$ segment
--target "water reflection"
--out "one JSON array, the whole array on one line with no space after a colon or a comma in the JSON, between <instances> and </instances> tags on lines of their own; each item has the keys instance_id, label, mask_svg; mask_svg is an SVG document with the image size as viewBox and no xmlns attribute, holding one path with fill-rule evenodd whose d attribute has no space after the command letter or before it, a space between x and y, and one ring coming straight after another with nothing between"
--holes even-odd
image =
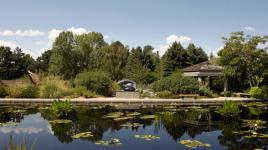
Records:
<instances>
[{"instance_id":1,"label":"water reflection","mask_svg":"<svg viewBox=\"0 0 268 150\"><path fill-rule=\"evenodd\" d=\"M117 136L125 137L125 134L142 132L146 132L148 129L153 127L155 134L165 133L173 139L173 147L179 144L176 142L187 137L195 139L195 138L204 136L204 133L208 133L208 139L219 145L220 148L237 149L250 149L267 147L268 143L267 137L263 139L255 138L248 139L239 134L236 134L232 131L238 131L249 130L241 126L241 121L222 122L217 113L215 113L214 108L179 108L165 109L160 107L139 109L139 110L124 109L118 110L112 107L107 107L100 109L93 109L90 107L79 107L71 114L70 119L73 123L65 124L48 124L48 120L53 120L57 118L51 113L49 109L45 109L33 108L24 110L20 108L2 107L0 115L0 123L9 122L21 122L27 118L29 122L15 126L10 126L0 127L1 136L7 137L11 134L25 134L41 136L42 132L46 132L55 137L63 144L70 143L74 143L73 135L83 132L87 132L90 131L94 136L83 139L82 141L88 141L94 143L103 139L104 139L106 133L121 133ZM156 115L155 119L139 119L139 117L133 117L133 119L117 121L111 119L103 118L109 113L119 111L125 114L136 111L144 115ZM252 111L249 116L247 113L242 114L242 118L252 119L253 118L265 119L265 114L267 114L267 109L257 108L259 109L244 108L243 112L248 112ZM214 139L212 135L213 131L222 131ZM262 130L263 133L268 133L267 128ZM130 126L121 126L126 123L130 123ZM136 126L131 126L131 123L140 124ZM47 135L45 141L51 138ZM167 136L164 140L168 140ZM130 141L132 139L125 139Z\"/></svg>"}]
</instances>

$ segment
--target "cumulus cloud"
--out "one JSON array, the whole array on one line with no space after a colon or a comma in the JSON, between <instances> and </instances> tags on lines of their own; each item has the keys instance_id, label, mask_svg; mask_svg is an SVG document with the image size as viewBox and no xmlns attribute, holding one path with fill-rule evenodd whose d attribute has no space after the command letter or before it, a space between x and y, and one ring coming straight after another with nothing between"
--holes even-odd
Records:
<instances>
[{"instance_id":1,"label":"cumulus cloud","mask_svg":"<svg viewBox=\"0 0 268 150\"><path fill-rule=\"evenodd\" d=\"M38 30L28 29L30 30L18 30L14 31L8 30L0 31L0 36L15 36L30 37L41 36L45 34L45 33Z\"/></svg>"},{"instance_id":2,"label":"cumulus cloud","mask_svg":"<svg viewBox=\"0 0 268 150\"><path fill-rule=\"evenodd\" d=\"M190 37L186 36L178 36L174 34L167 36L166 39L166 44L162 45L161 45L156 46L158 47L157 49L159 53L160 56L163 56L164 54L171 45L171 44L175 42L179 42L184 45L190 44L189 43L193 40Z\"/></svg>"},{"instance_id":3,"label":"cumulus cloud","mask_svg":"<svg viewBox=\"0 0 268 150\"><path fill-rule=\"evenodd\" d=\"M256 31L256 29L254 27L248 26L243 28L245 29L243 30L250 31Z\"/></svg>"},{"instance_id":4,"label":"cumulus cloud","mask_svg":"<svg viewBox=\"0 0 268 150\"><path fill-rule=\"evenodd\" d=\"M8 41L0 40L0 46L9 47L12 49L15 49L17 47L21 47L19 45L11 41Z\"/></svg>"},{"instance_id":5,"label":"cumulus cloud","mask_svg":"<svg viewBox=\"0 0 268 150\"><path fill-rule=\"evenodd\" d=\"M84 28L78 28L72 27L70 28L69 28L65 30L56 29L52 29L48 31L48 41L49 39L48 44L48 46L51 46L54 41L59 35L61 32L66 31L72 31L74 34L79 35L91 32L92 31L89 31Z\"/></svg>"},{"instance_id":6,"label":"cumulus cloud","mask_svg":"<svg viewBox=\"0 0 268 150\"><path fill-rule=\"evenodd\" d=\"M170 44L174 43L175 42L179 42L183 44L185 43L189 43L191 40L191 38L187 36L178 36L173 34L169 36L166 38L167 43Z\"/></svg>"},{"instance_id":7,"label":"cumulus cloud","mask_svg":"<svg viewBox=\"0 0 268 150\"><path fill-rule=\"evenodd\" d=\"M41 132L45 129L40 128L28 127L18 127L14 128L10 127L4 127L0 128L0 133L8 134L11 133L22 134L20 133L27 134L36 134Z\"/></svg>"}]
</instances>

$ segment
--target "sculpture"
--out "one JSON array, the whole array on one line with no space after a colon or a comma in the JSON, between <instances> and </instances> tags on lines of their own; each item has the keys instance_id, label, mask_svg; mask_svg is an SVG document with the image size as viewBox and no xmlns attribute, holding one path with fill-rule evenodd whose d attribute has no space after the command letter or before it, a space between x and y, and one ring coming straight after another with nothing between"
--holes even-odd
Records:
<instances>
[{"instance_id":1,"label":"sculpture","mask_svg":"<svg viewBox=\"0 0 268 150\"><path fill-rule=\"evenodd\" d=\"M134 81L130 80L122 80L118 82L119 86L120 86L120 90L123 91L136 91L136 83Z\"/></svg>"}]
</instances>

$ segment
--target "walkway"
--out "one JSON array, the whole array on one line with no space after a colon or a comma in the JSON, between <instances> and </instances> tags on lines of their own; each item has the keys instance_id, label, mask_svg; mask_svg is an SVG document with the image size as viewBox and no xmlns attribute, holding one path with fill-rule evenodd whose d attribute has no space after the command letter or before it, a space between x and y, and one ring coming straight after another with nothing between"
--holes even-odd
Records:
<instances>
[{"instance_id":1,"label":"walkway","mask_svg":"<svg viewBox=\"0 0 268 150\"><path fill-rule=\"evenodd\" d=\"M71 102L76 105L96 105L103 104L107 105L112 104L126 104L147 105L219 105L223 104L225 100L229 100L233 101L237 103L256 102L261 102L265 101L268 102L268 98L267 100L257 100L248 98L228 97L218 97L220 98L215 98L195 99L197 100L191 99L140 99L132 99L104 98L95 98L85 99L81 98L71 99ZM3 98L1 99L0 100L0 105L22 105L41 104L50 104L52 103L54 99L29 99Z\"/></svg>"}]
</instances>

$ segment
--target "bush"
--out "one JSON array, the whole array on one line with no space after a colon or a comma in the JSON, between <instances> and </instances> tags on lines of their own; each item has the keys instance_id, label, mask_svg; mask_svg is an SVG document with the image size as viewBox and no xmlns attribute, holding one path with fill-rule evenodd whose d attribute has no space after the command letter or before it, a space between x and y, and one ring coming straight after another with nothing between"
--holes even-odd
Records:
<instances>
[{"instance_id":1,"label":"bush","mask_svg":"<svg viewBox=\"0 0 268 150\"><path fill-rule=\"evenodd\" d=\"M0 87L0 97L3 98L1 97L5 97L9 94L8 93L5 87L1 86Z\"/></svg>"},{"instance_id":2,"label":"bush","mask_svg":"<svg viewBox=\"0 0 268 150\"><path fill-rule=\"evenodd\" d=\"M12 98L38 98L39 96L39 94L38 87L37 87L33 85L17 85L13 87L9 87L8 90L8 96Z\"/></svg>"},{"instance_id":3,"label":"bush","mask_svg":"<svg viewBox=\"0 0 268 150\"><path fill-rule=\"evenodd\" d=\"M28 85L24 87L21 92L21 98L38 98L39 96L39 94L38 87L33 85Z\"/></svg>"},{"instance_id":4,"label":"bush","mask_svg":"<svg viewBox=\"0 0 268 150\"><path fill-rule=\"evenodd\" d=\"M173 94L169 91L159 91L161 92L156 92L156 96L162 98L167 98L171 96Z\"/></svg>"},{"instance_id":5,"label":"bush","mask_svg":"<svg viewBox=\"0 0 268 150\"><path fill-rule=\"evenodd\" d=\"M210 96L208 97L212 96L212 93L209 88L203 86L199 88L199 94L202 96Z\"/></svg>"},{"instance_id":6,"label":"bush","mask_svg":"<svg viewBox=\"0 0 268 150\"><path fill-rule=\"evenodd\" d=\"M182 76L182 75L177 73L170 76L166 77L157 81L152 84L152 89L156 92L166 91L170 91L172 94L187 93L194 93L198 92L199 88L199 84L198 81L193 78L189 77Z\"/></svg>"},{"instance_id":7,"label":"bush","mask_svg":"<svg viewBox=\"0 0 268 150\"><path fill-rule=\"evenodd\" d=\"M72 95L71 87L69 85L66 81L59 79L61 78L55 77L48 77L44 79L43 80L40 86L40 97L45 98L61 98L63 97Z\"/></svg>"},{"instance_id":8,"label":"bush","mask_svg":"<svg viewBox=\"0 0 268 150\"><path fill-rule=\"evenodd\" d=\"M112 82L112 81L110 77L106 72L100 71L84 71L86 72L79 73L76 77L74 82L76 86L83 86L87 88L87 90L95 92L98 94L104 95L106 96L110 96L111 92L110 93L110 89Z\"/></svg>"},{"instance_id":9,"label":"bush","mask_svg":"<svg viewBox=\"0 0 268 150\"><path fill-rule=\"evenodd\" d=\"M72 106L70 102L70 100L64 100L66 101L58 100L54 100L50 108L52 112L53 112L58 115L61 119L67 117L70 113L72 110Z\"/></svg>"},{"instance_id":10,"label":"bush","mask_svg":"<svg viewBox=\"0 0 268 150\"><path fill-rule=\"evenodd\" d=\"M233 103L235 102L225 100L223 106L218 108L216 112L220 114L223 117L227 119L231 119L236 118L238 117L241 111L236 103Z\"/></svg>"},{"instance_id":11,"label":"bush","mask_svg":"<svg viewBox=\"0 0 268 150\"><path fill-rule=\"evenodd\" d=\"M82 86L78 86L74 88L73 91L74 96L79 97L81 96L85 98L92 98L96 97L96 94L93 92L88 91L86 87Z\"/></svg>"},{"instance_id":12,"label":"bush","mask_svg":"<svg viewBox=\"0 0 268 150\"><path fill-rule=\"evenodd\" d=\"M254 98L264 98L265 97L265 93L264 90L260 89L262 88L257 87L253 87L249 90L251 91L249 92L251 97Z\"/></svg>"}]
</instances>

